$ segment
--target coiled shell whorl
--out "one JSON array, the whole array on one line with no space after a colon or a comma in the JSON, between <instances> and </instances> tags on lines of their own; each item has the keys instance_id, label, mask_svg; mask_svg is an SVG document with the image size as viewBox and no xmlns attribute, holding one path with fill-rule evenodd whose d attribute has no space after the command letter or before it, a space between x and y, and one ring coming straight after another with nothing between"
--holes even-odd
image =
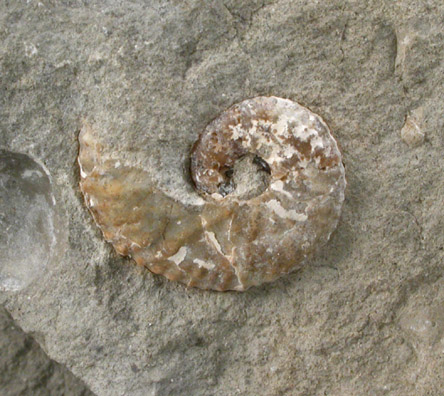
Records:
<instances>
[{"instance_id":1,"label":"coiled shell whorl","mask_svg":"<svg viewBox=\"0 0 444 396\"><path fill-rule=\"evenodd\" d=\"M119 254L130 256L139 264L172 280L204 289L243 291L250 287L271 281L302 266L328 239L337 225L344 199L345 173L340 152L327 126L321 118L306 108L292 101L275 97L257 97L234 105L209 124L198 138L191 151L191 178L200 197L194 205L173 196L152 180L149 170L120 161L113 150L101 141L98 129L85 123L79 136L80 148L78 161L81 173L80 185L86 204L107 241L111 242Z\"/></svg>"}]
</instances>

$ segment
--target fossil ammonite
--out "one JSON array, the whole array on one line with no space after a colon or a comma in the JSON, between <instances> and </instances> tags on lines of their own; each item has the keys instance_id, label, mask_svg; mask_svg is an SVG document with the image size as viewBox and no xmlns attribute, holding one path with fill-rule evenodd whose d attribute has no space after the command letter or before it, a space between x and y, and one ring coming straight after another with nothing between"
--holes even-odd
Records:
<instances>
[{"instance_id":1,"label":"fossil ammonite","mask_svg":"<svg viewBox=\"0 0 444 396\"><path fill-rule=\"evenodd\" d=\"M99 127L85 123L79 136L80 144L79 161L81 176L80 185L86 204L107 241L111 243L119 254L132 257L137 263L172 280L204 289L243 291L253 286L272 281L300 267L326 242L337 225L344 199L345 173L337 143L323 120L306 108L290 100L274 97L256 97L232 106L209 124L196 140L190 151L190 177L187 183L192 183L197 199L191 200L172 195L153 179L148 169L128 160L132 152L119 152L102 141Z\"/></svg>"}]
</instances>

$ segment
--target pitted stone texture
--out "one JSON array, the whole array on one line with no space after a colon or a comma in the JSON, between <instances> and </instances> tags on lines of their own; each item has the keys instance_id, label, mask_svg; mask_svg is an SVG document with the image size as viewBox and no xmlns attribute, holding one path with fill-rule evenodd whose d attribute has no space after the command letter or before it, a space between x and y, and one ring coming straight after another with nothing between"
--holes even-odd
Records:
<instances>
[{"instance_id":1,"label":"pitted stone texture","mask_svg":"<svg viewBox=\"0 0 444 396\"><path fill-rule=\"evenodd\" d=\"M40 396L94 396L88 389L83 382L76 378L63 366L51 360L41 349L32 336L24 333L14 322L4 308L0 306L0 394L6 396L21 396L25 395Z\"/></svg>"},{"instance_id":2,"label":"pitted stone texture","mask_svg":"<svg viewBox=\"0 0 444 396\"><path fill-rule=\"evenodd\" d=\"M53 188L62 194L58 203L66 214L69 242L64 256L45 274L44 282L35 282L18 293L0 293L0 299L20 326L37 340L50 357L66 365L99 396L195 396L416 395L421 396L440 395L444 388L442 342L435 343L435 327L422 334L408 329L415 317L438 322L444 267L444 155L443 113L444 103L444 42L443 37L444 3L440 0L339 0L319 1L297 0L149 1L91 0L82 2L41 0L37 1L0 1L0 144L11 151L29 153L47 166L53 178ZM313 264L269 284L253 288L245 293L211 293L184 286L141 270L129 260L118 256L106 241L85 206L79 188L78 137L84 117L95 115L90 125L101 125L110 132L105 141L118 153L129 153L128 157L146 170L157 169L151 176L175 201L188 198L187 206L205 199L194 190L187 160L198 133L233 104L248 98L273 95L290 98L322 116L339 144L347 174L347 191L339 225ZM425 117L418 125L425 136L423 144L411 149L399 136L407 116L422 106Z\"/></svg>"}]
</instances>

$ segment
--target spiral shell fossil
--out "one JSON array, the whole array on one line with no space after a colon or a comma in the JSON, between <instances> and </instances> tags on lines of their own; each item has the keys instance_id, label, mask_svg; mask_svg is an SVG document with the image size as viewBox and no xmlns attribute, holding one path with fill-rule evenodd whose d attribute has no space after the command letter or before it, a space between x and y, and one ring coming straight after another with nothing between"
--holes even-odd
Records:
<instances>
[{"instance_id":1,"label":"spiral shell fossil","mask_svg":"<svg viewBox=\"0 0 444 396\"><path fill-rule=\"evenodd\" d=\"M321 118L306 108L290 100L274 97L256 97L234 105L209 124L197 139L191 150L189 183L194 183L193 200L186 200L172 194L154 180L148 167L143 167L136 161L128 161L131 153L119 153L102 141L100 127L85 123L79 135L80 147L78 160L81 174L80 186L86 204L107 241L111 243L119 254L132 257L137 263L172 280L203 289L243 291L250 287L271 281L302 266L328 239L337 225L344 199L345 173L339 149L327 126Z\"/></svg>"}]
</instances>

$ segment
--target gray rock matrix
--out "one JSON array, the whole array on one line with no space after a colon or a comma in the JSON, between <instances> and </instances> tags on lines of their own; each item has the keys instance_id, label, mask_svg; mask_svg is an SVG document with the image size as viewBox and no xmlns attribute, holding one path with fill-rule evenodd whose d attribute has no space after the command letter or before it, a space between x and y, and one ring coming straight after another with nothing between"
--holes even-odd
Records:
<instances>
[{"instance_id":1,"label":"gray rock matrix","mask_svg":"<svg viewBox=\"0 0 444 396\"><path fill-rule=\"evenodd\" d=\"M0 309L0 394L6 396L30 395L35 396L58 396L62 395L77 396L89 396L93 395L82 382L77 379L63 366L49 359L32 337L24 333L14 323L12 319L2 306Z\"/></svg>"},{"instance_id":2,"label":"gray rock matrix","mask_svg":"<svg viewBox=\"0 0 444 396\"><path fill-rule=\"evenodd\" d=\"M35 339L50 358L66 366L97 395L213 396L240 395L441 395L444 388L444 260L444 165L444 3L440 0L233 1L77 1L0 1L0 148L26 154L43 164L50 173L58 221L56 250L33 281L24 289L0 291L0 301L19 327ZM341 220L322 254L304 269L271 284L240 293L219 293L189 289L136 267L132 261L117 256L89 215L79 190L78 134L84 118L113 132L115 149L134 147L134 157L147 167L171 195L189 185L186 174L190 146L209 122L233 104L263 94L292 99L320 115L329 126L342 151L348 182ZM146 163L144 150L149 151L150 163ZM2 368L7 355L1 355Z\"/></svg>"}]
</instances>

